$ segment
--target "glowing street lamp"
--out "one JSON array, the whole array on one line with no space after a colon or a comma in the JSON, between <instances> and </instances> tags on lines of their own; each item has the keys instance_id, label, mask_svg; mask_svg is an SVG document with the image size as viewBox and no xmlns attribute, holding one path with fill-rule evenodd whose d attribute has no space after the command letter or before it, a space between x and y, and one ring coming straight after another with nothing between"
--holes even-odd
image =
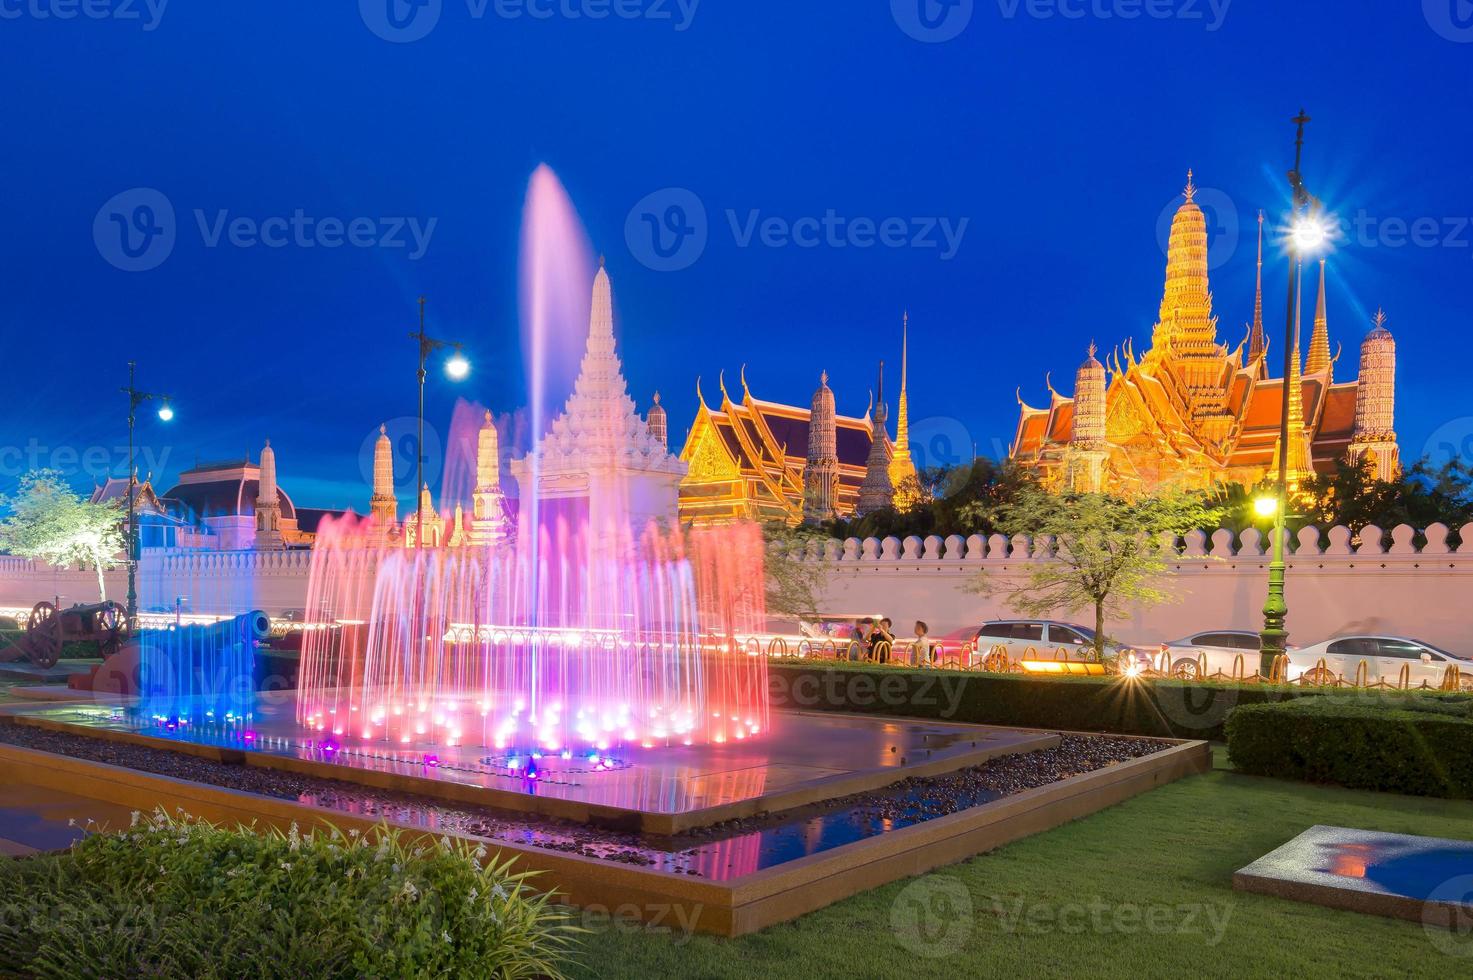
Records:
<instances>
[{"instance_id":1,"label":"glowing street lamp","mask_svg":"<svg viewBox=\"0 0 1473 980\"><path fill-rule=\"evenodd\" d=\"M447 360L443 370L451 381L462 381L470 374L470 363L464 356L461 344L430 337L425 330L425 297L421 296L419 300L419 330L408 336L418 342L419 355L418 370L419 399L418 403L417 480L415 488L416 508L416 547L422 547L424 538L423 527L424 518L422 489L425 485L423 440L424 434L424 398L428 359L431 354L441 349L452 348L454 352Z\"/></svg>"},{"instance_id":2,"label":"glowing street lamp","mask_svg":"<svg viewBox=\"0 0 1473 980\"><path fill-rule=\"evenodd\" d=\"M448 359L445 365L445 372L448 378L454 381L464 380L470 374L470 362L458 351Z\"/></svg>"},{"instance_id":3,"label":"glowing street lamp","mask_svg":"<svg viewBox=\"0 0 1473 980\"><path fill-rule=\"evenodd\" d=\"M128 386L120 390L129 397L128 422L128 456L127 527L127 565L128 581L126 614L130 629L136 626L137 608L136 575L140 555L137 518L135 505L136 465L134 446L134 433L138 408L146 402L157 400L161 402L157 415L160 420L167 423L175 417L170 396L140 391L135 386L136 362L128 361L129 379Z\"/></svg>"},{"instance_id":4,"label":"glowing street lamp","mask_svg":"<svg viewBox=\"0 0 1473 980\"><path fill-rule=\"evenodd\" d=\"M1296 256L1300 258L1318 253L1331 239L1331 226L1319 211L1297 217L1290 229L1290 236Z\"/></svg>"},{"instance_id":5,"label":"glowing street lamp","mask_svg":"<svg viewBox=\"0 0 1473 980\"><path fill-rule=\"evenodd\" d=\"M1272 555L1269 567L1268 595L1263 609L1264 626L1260 633L1260 672L1264 678L1271 677L1276 660L1286 652L1288 635L1285 625L1288 611L1286 597L1285 517L1288 493L1289 421L1291 391L1289 381L1298 372L1293 360L1298 347L1295 336L1303 259L1326 248L1333 236L1333 226L1324 214L1321 202L1308 192L1303 180L1301 169L1305 127L1311 118L1302 110L1292 121L1297 125L1295 166L1288 174L1292 191L1291 219L1288 227L1289 276L1276 491L1274 496L1255 500L1255 512L1264 517L1273 516Z\"/></svg>"}]
</instances>

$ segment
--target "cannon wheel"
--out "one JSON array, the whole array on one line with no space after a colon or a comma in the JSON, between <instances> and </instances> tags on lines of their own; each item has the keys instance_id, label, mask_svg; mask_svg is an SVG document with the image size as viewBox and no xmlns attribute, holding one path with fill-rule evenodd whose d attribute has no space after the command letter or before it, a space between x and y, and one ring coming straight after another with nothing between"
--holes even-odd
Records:
<instances>
[{"instance_id":1,"label":"cannon wheel","mask_svg":"<svg viewBox=\"0 0 1473 980\"><path fill-rule=\"evenodd\" d=\"M55 605L44 601L34 605L27 624L27 644L29 651L29 657L34 665L44 668L54 667L60 658L62 643L60 622Z\"/></svg>"},{"instance_id":2,"label":"cannon wheel","mask_svg":"<svg viewBox=\"0 0 1473 980\"><path fill-rule=\"evenodd\" d=\"M97 612L94 621L99 651L104 659L112 656L120 650L127 637L127 619L124 608L115 602L109 602Z\"/></svg>"}]
</instances>

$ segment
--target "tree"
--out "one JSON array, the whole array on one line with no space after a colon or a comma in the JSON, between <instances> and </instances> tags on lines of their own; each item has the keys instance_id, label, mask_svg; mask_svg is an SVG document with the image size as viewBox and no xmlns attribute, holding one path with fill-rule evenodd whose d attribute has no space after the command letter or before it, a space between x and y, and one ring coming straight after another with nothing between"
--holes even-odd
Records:
<instances>
[{"instance_id":1,"label":"tree","mask_svg":"<svg viewBox=\"0 0 1473 980\"><path fill-rule=\"evenodd\" d=\"M994 507L1010 500L1023 488L1037 485L1031 472L1009 460L1001 463L979 456L971 463L953 467L933 467L921 469L912 488L918 499L916 505L904 512L889 507L861 517L831 522L827 529L832 537L895 537L987 533L994 530L987 516ZM975 509L976 504L989 505Z\"/></svg>"},{"instance_id":2,"label":"tree","mask_svg":"<svg viewBox=\"0 0 1473 980\"><path fill-rule=\"evenodd\" d=\"M805 548L810 541L827 541L829 536L819 530L803 526L793 527L779 521L763 525L763 537L767 552L764 568L766 608L769 616L787 617L800 620L817 618L818 602L827 580L827 567L825 563L796 561L788 557L791 552Z\"/></svg>"},{"instance_id":3,"label":"tree","mask_svg":"<svg viewBox=\"0 0 1473 980\"><path fill-rule=\"evenodd\" d=\"M1394 481L1377 480L1368 461L1338 461L1333 471L1313 476L1303 482L1293 496L1286 521L1291 536L1309 524L1324 529L1341 524L1357 534L1370 523L1387 532L1398 524L1408 524L1420 532L1433 523L1441 523L1451 529L1450 543L1455 544L1458 530L1473 519L1473 468L1455 458L1436 468L1426 458L1405 469ZM1216 498L1227 514L1225 525L1238 532L1257 523L1253 514L1253 501L1258 495L1275 493L1274 485L1267 481L1251 489L1236 484L1223 488Z\"/></svg>"},{"instance_id":4,"label":"tree","mask_svg":"<svg viewBox=\"0 0 1473 980\"><path fill-rule=\"evenodd\" d=\"M90 565L96 572L101 600L106 601L104 569L120 564L124 541L120 530L121 518L118 509L110 505L94 503L75 494L56 471L38 470L22 476L14 498L0 497L0 506L9 506L10 514L0 525L0 547L17 556L42 560L54 566Z\"/></svg>"},{"instance_id":5,"label":"tree","mask_svg":"<svg viewBox=\"0 0 1473 980\"><path fill-rule=\"evenodd\" d=\"M1159 604L1173 597L1158 584L1170 567L1160 539L1167 533L1175 535L1215 524L1220 515L1197 495L1180 490L1132 500L1100 493L1054 494L1033 486L1020 489L1012 500L992 507L977 503L974 508L987 508L985 519L1005 534L1050 535L1056 552L1054 559L1027 563L1021 579L1000 580L985 572L972 584L975 592L1006 596L1010 606L1024 616L1043 616L1058 610L1070 612L1093 608L1095 624L1095 657L1104 660L1107 618L1122 615L1130 605Z\"/></svg>"}]
</instances>

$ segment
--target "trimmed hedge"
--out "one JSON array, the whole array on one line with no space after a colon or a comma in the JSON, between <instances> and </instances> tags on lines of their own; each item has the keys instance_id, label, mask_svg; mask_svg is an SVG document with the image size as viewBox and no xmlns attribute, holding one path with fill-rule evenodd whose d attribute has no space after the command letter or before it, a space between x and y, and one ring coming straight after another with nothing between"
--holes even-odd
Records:
<instances>
[{"instance_id":1,"label":"trimmed hedge","mask_svg":"<svg viewBox=\"0 0 1473 980\"><path fill-rule=\"evenodd\" d=\"M1240 707L1231 714L1226 727L1231 763L1245 773L1405 794L1460 799L1473 798L1473 697L1460 694L1426 694L1422 695L1382 695L1379 703L1366 696L1329 696L1274 705L1264 704Z\"/></svg>"},{"instance_id":2,"label":"trimmed hedge","mask_svg":"<svg viewBox=\"0 0 1473 980\"><path fill-rule=\"evenodd\" d=\"M773 707L921 718L959 722L1196 739L1222 740L1227 717L1236 706L1324 696L1313 689L1237 684L1190 683L1170 680L1123 679L1116 677L1038 677L939 670L906 670L859 665L771 663L768 670Z\"/></svg>"}]
</instances>

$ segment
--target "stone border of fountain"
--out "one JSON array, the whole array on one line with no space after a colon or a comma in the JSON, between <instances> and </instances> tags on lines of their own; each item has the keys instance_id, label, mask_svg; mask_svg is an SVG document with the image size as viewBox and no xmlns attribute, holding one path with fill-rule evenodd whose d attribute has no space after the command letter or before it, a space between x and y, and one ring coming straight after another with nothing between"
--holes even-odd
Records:
<instances>
[{"instance_id":1,"label":"stone border of fountain","mask_svg":"<svg viewBox=\"0 0 1473 980\"><path fill-rule=\"evenodd\" d=\"M676 812L654 812L598 804L368 768L346 767L338 763L151 736L136 732L82 727L31 712L35 706L11 706L0 710L13 723L57 732L180 753L211 761L275 770L441 800L573 821L595 827L667 837L764 813L785 811L846 796L877 790L908 777L926 778L977 766L997 757L1056 747L1060 739L1054 732L959 723L936 723L949 729L982 733L1001 730L1028 736L1005 744L984 744L900 767L874 768L818 777L790 787L722 805ZM796 711L786 713L829 719L829 713Z\"/></svg>"},{"instance_id":2,"label":"stone border of fountain","mask_svg":"<svg viewBox=\"0 0 1473 980\"><path fill-rule=\"evenodd\" d=\"M1206 742L1179 742L1164 751L1078 775L959 812L832 849L728 881L719 882L497 841L488 845L503 856L516 856L519 869L544 872L543 883L571 905L636 911L647 920L671 921L672 912L701 932L727 936L741 936L795 918L865 890L947 865L1079 818L1185 776L1209 771L1211 751ZM147 811L160 805L219 822L286 828L292 825L332 824L344 829L371 830L385 821L214 786L0 743L0 764L16 780ZM389 820L411 837L432 838L439 835Z\"/></svg>"}]
</instances>

